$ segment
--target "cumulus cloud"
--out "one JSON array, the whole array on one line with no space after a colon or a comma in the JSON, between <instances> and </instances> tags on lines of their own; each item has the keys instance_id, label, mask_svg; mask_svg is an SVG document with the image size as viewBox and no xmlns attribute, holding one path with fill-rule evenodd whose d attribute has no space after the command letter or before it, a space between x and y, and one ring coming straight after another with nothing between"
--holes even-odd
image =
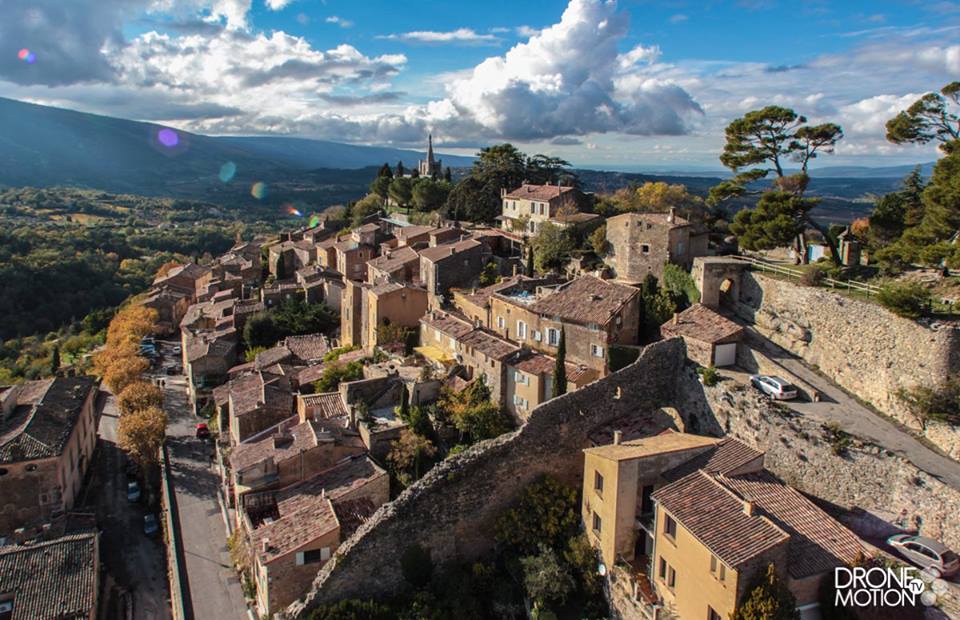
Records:
<instances>
[{"instance_id":1,"label":"cumulus cloud","mask_svg":"<svg viewBox=\"0 0 960 620\"><path fill-rule=\"evenodd\" d=\"M335 24L343 28L349 28L353 26L353 22L335 15L331 16L328 16L325 20L326 23Z\"/></svg>"},{"instance_id":2,"label":"cumulus cloud","mask_svg":"<svg viewBox=\"0 0 960 620\"><path fill-rule=\"evenodd\" d=\"M499 40L492 34L480 34L469 28L459 28L452 31L416 31L383 35L376 37L381 39L434 44L450 43L473 44L496 44Z\"/></svg>"},{"instance_id":3,"label":"cumulus cloud","mask_svg":"<svg viewBox=\"0 0 960 620\"><path fill-rule=\"evenodd\" d=\"M264 0L265 5L271 10L275 11L279 11L283 9L290 4L294 0Z\"/></svg>"}]
</instances>

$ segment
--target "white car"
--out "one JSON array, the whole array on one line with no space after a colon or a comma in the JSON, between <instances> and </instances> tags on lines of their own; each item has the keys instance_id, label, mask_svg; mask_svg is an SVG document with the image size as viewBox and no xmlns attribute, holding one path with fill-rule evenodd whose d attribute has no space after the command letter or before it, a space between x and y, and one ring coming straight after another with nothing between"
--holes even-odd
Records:
<instances>
[{"instance_id":1,"label":"white car","mask_svg":"<svg viewBox=\"0 0 960 620\"><path fill-rule=\"evenodd\" d=\"M750 380L752 385L775 400L790 400L798 397L798 393L797 388L784 379L776 376L766 375L751 375Z\"/></svg>"},{"instance_id":2,"label":"white car","mask_svg":"<svg viewBox=\"0 0 960 620\"><path fill-rule=\"evenodd\" d=\"M905 558L920 568L929 570L937 577L943 576L948 577L953 575L960 571L960 558L942 543L928 537L900 534L888 538L887 543L895 549Z\"/></svg>"}]
</instances>

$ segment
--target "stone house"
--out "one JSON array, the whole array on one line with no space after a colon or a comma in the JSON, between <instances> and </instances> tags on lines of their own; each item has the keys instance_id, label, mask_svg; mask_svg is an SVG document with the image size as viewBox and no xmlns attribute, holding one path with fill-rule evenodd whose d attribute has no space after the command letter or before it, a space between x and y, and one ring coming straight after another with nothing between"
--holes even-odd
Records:
<instances>
[{"instance_id":1,"label":"stone house","mask_svg":"<svg viewBox=\"0 0 960 620\"><path fill-rule=\"evenodd\" d=\"M629 283L641 283L648 274L662 280L664 264L671 263L689 268L694 257L707 255L707 234L696 234L689 221L677 215L672 207L669 213L625 213L608 219L606 227L608 251L604 261L614 271L616 279Z\"/></svg>"},{"instance_id":2,"label":"stone house","mask_svg":"<svg viewBox=\"0 0 960 620\"><path fill-rule=\"evenodd\" d=\"M366 263L375 256L375 246L357 241L361 235L350 235L352 236L333 245L336 252L336 269L347 279L362 280L367 276Z\"/></svg>"},{"instance_id":3,"label":"stone house","mask_svg":"<svg viewBox=\"0 0 960 620\"><path fill-rule=\"evenodd\" d=\"M251 495L244 517L244 528L249 535L253 558L253 571L257 589L256 598L258 611L261 616L273 616L304 594L320 570L340 545L381 505L389 500L389 475L366 456L354 456L311 478L281 489Z\"/></svg>"},{"instance_id":4,"label":"stone house","mask_svg":"<svg viewBox=\"0 0 960 620\"><path fill-rule=\"evenodd\" d=\"M453 289L451 303L455 309L473 323L480 321L481 325L490 330L496 322L492 319L490 298L495 293L512 289L518 291L523 290L533 292L537 287L556 284L558 280L553 275L542 278L532 278L522 275L514 275L502 279L501 281L483 288L465 290L461 289Z\"/></svg>"},{"instance_id":5,"label":"stone house","mask_svg":"<svg viewBox=\"0 0 960 620\"><path fill-rule=\"evenodd\" d=\"M284 487L309 478L328 469L346 457L366 453L366 448L356 430L351 427L349 416L332 418L312 417L302 421L300 415L294 415L235 446L230 455L230 476L228 488L232 505L238 509L244 507L244 496L249 493Z\"/></svg>"},{"instance_id":6,"label":"stone house","mask_svg":"<svg viewBox=\"0 0 960 620\"><path fill-rule=\"evenodd\" d=\"M8 387L0 391L0 512L0 537L10 537L19 528L40 524L62 515L73 508L97 442L97 419L95 406L98 390L93 378L81 376L32 381Z\"/></svg>"},{"instance_id":7,"label":"stone house","mask_svg":"<svg viewBox=\"0 0 960 620\"><path fill-rule=\"evenodd\" d=\"M239 338L237 330L230 325L219 329L205 330L194 332L182 328L182 349L184 373L187 379L191 404L195 409L202 408L209 400L213 388L225 382L229 375L229 370L236 364Z\"/></svg>"},{"instance_id":8,"label":"stone house","mask_svg":"<svg viewBox=\"0 0 960 620\"><path fill-rule=\"evenodd\" d=\"M488 247L474 239L466 239L425 249L420 252L420 266L419 273L420 281L430 294L431 306L440 307L440 297L447 294L450 288L468 286L479 277L489 253Z\"/></svg>"},{"instance_id":9,"label":"stone house","mask_svg":"<svg viewBox=\"0 0 960 620\"><path fill-rule=\"evenodd\" d=\"M505 373L506 381L503 391L503 404L520 422L525 421L533 409L554 397L553 377L556 365L556 358L524 349L508 360ZM599 376L598 372L585 366L568 363L566 363L567 391L571 392L595 380Z\"/></svg>"},{"instance_id":10,"label":"stone house","mask_svg":"<svg viewBox=\"0 0 960 620\"><path fill-rule=\"evenodd\" d=\"M363 329L363 304L366 290L370 288L369 284L345 278L343 295L341 301L340 318L341 322L340 337L340 346L361 346Z\"/></svg>"},{"instance_id":11,"label":"stone house","mask_svg":"<svg viewBox=\"0 0 960 620\"><path fill-rule=\"evenodd\" d=\"M190 297L192 302L195 298L197 291L212 278L211 269L192 263L188 263L176 267L156 277L153 282L153 286L161 287L175 290Z\"/></svg>"},{"instance_id":12,"label":"stone house","mask_svg":"<svg viewBox=\"0 0 960 620\"><path fill-rule=\"evenodd\" d=\"M192 301L192 297L176 288L165 286L156 286L151 288L140 302L144 307L151 308L157 312L157 333L163 335L174 334Z\"/></svg>"},{"instance_id":13,"label":"stone house","mask_svg":"<svg viewBox=\"0 0 960 620\"><path fill-rule=\"evenodd\" d=\"M466 231L457 226L443 226L431 229L428 234L428 247L436 247L460 240L466 235Z\"/></svg>"},{"instance_id":14,"label":"stone house","mask_svg":"<svg viewBox=\"0 0 960 620\"><path fill-rule=\"evenodd\" d=\"M583 276L567 283L551 287L539 287L533 291L521 281L512 287L492 293L489 299L492 330L509 340L549 355L555 355L559 346L561 332L565 333L567 360L597 370L603 376L609 372L609 348L613 345L633 345L638 342L640 310L639 289L589 276Z\"/></svg>"},{"instance_id":15,"label":"stone house","mask_svg":"<svg viewBox=\"0 0 960 620\"><path fill-rule=\"evenodd\" d=\"M737 361L737 347L744 334L744 328L740 325L709 308L700 304L695 304L659 327L662 338L682 337L686 345L688 358L703 367L719 367L735 365Z\"/></svg>"},{"instance_id":16,"label":"stone house","mask_svg":"<svg viewBox=\"0 0 960 620\"><path fill-rule=\"evenodd\" d=\"M420 246L428 246L430 242L431 233L436 229L432 226L420 225L411 225L407 226L398 226L393 229L393 233L398 241L398 247L402 247L407 246L413 248Z\"/></svg>"},{"instance_id":17,"label":"stone house","mask_svg":"<svg viewBox=\"0 0 960 620\"><path fill-rule=\"evenodd\" d=\"M556 220L557 216L561 214L573 213L577 211L578 193L575 188L556 185L538 185L525 183L512 191L501 189L502 209L500 219L503 230L515 232L524 232L533 236L538 232L543 222Z\"/></svg>"},{"instance_id":18,"label":"stone house","mask_svg":"<svg viewBox=\"0 0 960 620\"><path fill-rule=\"evenodd\" d=\"M319 265L312 265L297 271L295 278L303 292L305 300L308 304L324 303L333 309L339 311L342 301L344 286L342 275Z\"/></svg>"},{"instance_id":19,"label":"stone house","mask_svg":"<svg viewBox=\"0 0 960 620\"><path fill-rule=\"evenodd\" d=\"M227 426L230 430L231 443L235 446L266 429L275 425L290 417L294 411L294 400L289 378L262 369L239 377L230 381L227 412L228 416L227 425L221 418L221 427Z\"/></svg>"},{"instance_id":20,"label":"stone house","mask_svg":"<svg viewBox=\"0 0 960 620\"><path fill-rule=\"evenodd\" d=\"M668 607L681 620L728 618L742 600L756 575L772 563L797 599L798 609L805 610L818 606L820 582L838 566L852 562L864 548L858 538L798 492L778 480L763 468L763 454L732 438L721 439L671 432L624 442L617 431L612 444L585 449L582 518L590 543L599 549L604 565L632 584L635 601L649 614Z\"/></svg>"},{"instance_id":21,"label":"stone house","mask_svg":"<svg viewBox=\"0 0 960 620\"><path fill-rule=\"evenodd\" d=\"M4 620L97 620L100 583L99 539L96 531L70 534L50 540L44 540L25 545L12 545L0 547L0 617Z\"/></svg>"},{"instance_id":22,"label":"stone house","mask_svg":"<svg viewBox=\"0 0 960 620\"><path fill-rule=\"evenodd\" d=\"M269 286L263 286L260 290L260 301L268 308L275 307L280 305L289 300L299 299L304 297L304 292L300 285L294 280L277 281Z\"/></svg>"},{"instance_id":23,"label":"stone house","mask_svg":"<svg viewBox=\"0 0 960 620\"><path fill-rule=\"evenodd\" d=\"M268 265L269 273L279 280L290 278L297 270L317 262L317 246L313 242L303 239L293 241L289 240L280 242L270 246L268 252Z\"/></svg>"},{"instance_id":24,"label":"stone house","mask_svg":"<svg viewBox=\"0 0 960 620\"><path fill-rule=\"evenodd\" d=\"M364 289L361 301L361 346L368 350L385 343L383 338L396 336L395 330L399 328L414 329L418 326L420 317L427 311L428 303L427 291L419 287L393 282L387 282Z\"/></svg>"},{"instance_id":25,"label":"stone house","mask_svg":"<svg viewBox=\"0 0 960 620\"><path fill-rule=\"evenodd\" d=\"M391 280L402 283L419 281L419 254L412 248L408 246L402 246L395 249L387 249L379 256L367 262L367 282L372 284Z\"/></svg>"},{"instance_id":26,"label":"stone house","mask_svg":"<svg viewBox=\"0 0 960 620\"><path fill-rule=\"evenodd\" d=\"M339 267L337 261L337 254L336 245L342 240L336 237L331 237L317 243L316 250L318 258L318 264L329 270L339 272Z\"/></svg>"}]
</instances>

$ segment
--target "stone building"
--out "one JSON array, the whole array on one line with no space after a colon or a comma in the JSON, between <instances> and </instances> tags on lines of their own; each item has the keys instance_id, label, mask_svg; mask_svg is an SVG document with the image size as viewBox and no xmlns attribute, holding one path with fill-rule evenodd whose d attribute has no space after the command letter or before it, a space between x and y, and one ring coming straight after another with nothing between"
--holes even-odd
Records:
<instances>
[{"instance_id":1,"label":"stone building","mask_svg":"<svg viewBox=\"0 0 960 620\"><path fill-rule=\"evenodd\" d=\"M729 617L747 593L757 575L772 564L797 599L798 609L805 613L819 606L821 581L832 575L833 568L852 563L864 548L858 538L797 491L779 481L764 469L763 454L732 438L721 439L671 432L624 442L616 432L613 444L585 449L582 514L589 541L600 550L604 564L632 584L635 599L648 614L667 607L681 620L719 619ZM624 564L630 567L629 573L619 566Z\"/></svg>"},{"instance_id":2,"label":"stone building","mask_svg":"<svg viewBox=\"0 0 960 620\"><path fill-rule=\"evenodd\" d=\"M533 409L555 396L554 375L557 358L523 349L508 361L505 374L506 382L503 391L503 405L520 421L525 421ZM565 366L567 381L566 391L571 392L594 380L599 376L598 372L585 366L567 362Z\"/></svg>"},{"instance_id":3,"label":"stone building","mask_svg":"<svg viewBox=\"0 0 960 620\"><path fill-rule=\"evenodd\" d=\"M439 307L441 297L447 294L450 288L468 285L479 277L489 253L487 246L474 239L464 239L460 241L428 248L420 251L420 281L429 293L432 307Z\"/></svg>"},{"instance_id":4,"label":"stone building","mask_svg":"<svg viewBox=\"0 0 960 620\"><path fill-rule=\"evenodd\" d=\"M260 616L272 616L304 594L321 568L345 540L381 505L389 500L389 475L366 456L352 456L311 478L278 490L251 494L243 516L244 530L249 535L252 552L257 605Z\"/></svg>"},{"instance_id":5,"label":"stone building","mask_svg":"<svg viewBox=\"0 0 960 620\"><path fill-rule=\"evenodd\" d=\"M641 283L648 274L662 280L664 264L671 263L689 268L694 257L706 255L707 251L707 235L695 233L689 221L679 217L672 208L669 213L626 213L608 219L606 229L608 251L605 261L614 271L616 279L629 283Z\"/></svg>"},{"instance_id":6,"label":"stone building","mask_svg":"<svg viewBox=\"0 0 960 620\"><path fill-rule=\"evenodd\" d=\"M291 385L288 377L263 370L243 375L231 381L229 387L227 425L221 418L221 426L226 426L230 429L231 443L236 445L272 426L290 417L294 411L294 402Z\"/></svg>"},{"instance_id":7,"label":"stone building","mask_svg":"<svg viewBox=\"0 0 960 620\"><path fill-rule=\"evenodd\" d=\"M427 291L419 287L392 282L386 282L361 289L360 326L361 341L353 343L369 349L385 343L384 339L402 336L400 329L416 329L420 318L427 311L428 303Z\"/></svg>"},{"instance_id":8,"label":"stone building","mask_svg":"<svg viewBox=\"0 0 960 620\"><path fill-rule=\"evenodd\" d=\"M388 249L382 252L380 256L367 261L367 274L366 279L369 284L393 280L402 283L419 281L420 271L420 258L418 253L412 248L408 246Z\"/></svg>"},{"instance_id":9,"label":"stone building","mask_svg":"<svg viewBox=\"0 0 960 620\"><path fill-rule=\"evenodd\" d=\"M639 326L639 291L635 288L589 276L583 276L564 284L533 289L519 281L516 286L492 293L489 298L492 330L509 340L549 355L555 355L559 346L561 331L565 332L567 360L595 369L602 375L609 373L609 348L613 345L633 345L637 343Z\"/></svg>"},{"instance_id":10,"label":"stone building","mask_svg":"<svg viewBox=\"0 0 960 620\"><path fill-rule=\"evenodd\" d=\"M443 175L442 159L434 159L434 153L432 143L432 135L428 135L428 148L426 160L419 160L418 165L418 172L420 177L433 178L437 178Z\"/></svg>"},{"instance_id":11,"label":"stone building","mask_svg":"<svg viewBox=\"0 0 960 620\"><path fill-rule=\"evenodd\" d=\"M735 365L737 361L737 347L744 334L744 328L740 325L709 308L700 304L695 304L672 318L660 327L660 333L663 338L682 337L686 345L688 358L704 367L719 367Z\"/></svg>"},{"instance_id":12,"label":"stone building","mask_svg":"<svg viewBox=\"0 0 960 620\"><path fill-rule=\"evenodd\" d=\"M71 534L54 539L40 541L25 545L0 546L0 617L4 620L97 620L98 606L100 584L99 541L97 532Z\"/></svg>"},{"instance_id":13,"label":"stone building","mask_svg":"<svg viewBox=\"0 0 960 620\"><path fill-rule=\"evenodd\" d=\"M50 521L73 508L97 441L97 420L95 406L98 391L96 382L91 377L59 377L14 385L0 391L0 510L0 537L11 537L16 529Z\"/></svg>"},{"instance_id":14,"label":"stone building","mask_svg":"<svg viewBox=\"0 0 960 620\"><path fill-rule=\"evenodd\" d=\"M500 219L502 228L507 231L522 232L533 235L538 232L543 222L550 221L557 223L558 216L577 213L578 192L575 188L556 185L539 185L523 183L519 188L509 191L501 189L502 209Z\"/></svg>"}]
</instances>

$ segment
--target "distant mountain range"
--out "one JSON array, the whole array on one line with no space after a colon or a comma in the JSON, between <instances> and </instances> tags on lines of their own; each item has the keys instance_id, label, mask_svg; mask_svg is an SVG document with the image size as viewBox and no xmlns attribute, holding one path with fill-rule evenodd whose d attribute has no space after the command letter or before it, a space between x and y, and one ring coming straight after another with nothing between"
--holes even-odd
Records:
<instances>
[{"instance_id":1,"label":"distant mountain range","mask_svg":"<svg viewBox=\"0 0 960 620\"><path fill-rule=\"evenodd\" d=\"M66 185L148 195L178 194L178 188L193 187L200 181L219 182L221 167L232 161L237 179L246 181L271 180L278 175L285 176L291 172L324 169L357 169L402 161L405 166L414 166L426 153L393 148L363 146L308 139L281 137L215 137L179 131L171 132L160 125L79 112L0 98L0 185L17 186L27 185L38 186ZM473 158L438 153L446 167L470 166Z\"/></svg>"},{"instance_id":2,"label":"distant mountain range","mask_svg":"<svg viewBox=\"0 0 960 620\"><path fill-rule=\"evenodd\" d=\"M0 98L0 186L68 186L124 193L205 200L235 208L251 204L268 205L295 204L304 211L361 198L383 162L413 167L426 153L393 148L365 146L290 137L215 137L173 130L154 123L139 122ZM825 200L818 212L844 221L862 215L872 201L870 197L894 190L914 166L869 167L851 166L827 166L814 170L810 191ZM688 170L628 167L612 170L577 169L586 191L612 191L629 184L657 180L684 184L701 196L730 172L710 167L691 165ZM473 158L438 153L446 167L470 167ZM260 181L268 188L251 196L251 187ZM923 173L929 176L933 163L922 164Z\"/></svg>"}]
</instances>

